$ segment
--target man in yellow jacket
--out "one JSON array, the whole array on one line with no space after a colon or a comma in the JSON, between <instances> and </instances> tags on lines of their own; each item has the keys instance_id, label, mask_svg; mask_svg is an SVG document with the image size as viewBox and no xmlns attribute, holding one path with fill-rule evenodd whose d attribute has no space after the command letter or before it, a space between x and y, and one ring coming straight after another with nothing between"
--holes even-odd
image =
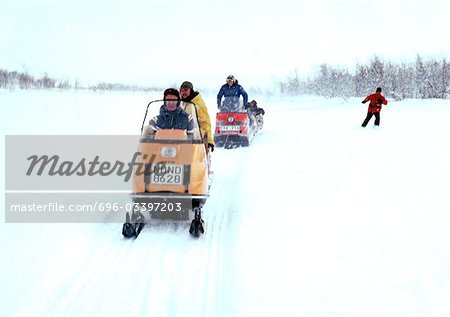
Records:
<instances>
[{"instance_id":1,"label":"man in yellow jacket","mask_svg":"<svg viewBox=\"0 0 450 317\"><path fill-rule=\"evenodd\" d=\"M208 110L202 97L198 91L194 91L193 85L190 81L186 81L181 84L180 88L181 100L187 102L192 102L195 106L197 110L198 121L202 134L203 138L207 137L208 148L211 152L214 151L214 141L213 136L211 130L211 125Z\"/></svg>"}]
</instances>

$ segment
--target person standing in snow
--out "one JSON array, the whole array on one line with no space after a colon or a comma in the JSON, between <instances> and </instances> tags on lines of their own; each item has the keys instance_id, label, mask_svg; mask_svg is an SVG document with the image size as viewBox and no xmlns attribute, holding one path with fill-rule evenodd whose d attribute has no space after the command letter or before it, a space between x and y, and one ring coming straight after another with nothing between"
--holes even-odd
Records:
<instances>
[{"instance_id":1,"label":"person standing in snow","mask_svg":"<svg viewBox=\"0 0 450 317\"><path fill-rule=\"evenodd\" d=\"M375 93L369 95L361 102L364 104L367 102L369 102L368 112L366 117L362 124L362 127L366 127L366 126L372 117L373 116L375 116L375 126L379 126L380 122L380 113L382 106L383 105L387 105L388 101L385 98L381 93L382 90L381 87L378 87Z\"/></svg>"},{"instance_id":2,"label":"person standing in snow","mask_svg":"<svg viewBox=\"0 0 450 317\"><path fill-rule=\"evenodd\" d=\"M214 141L213 136L211 132L211 126L209 113L204 101L202 97L198 91L194 91L193 84L188 81L184 81L180 87L181 100L186 102L190 102L195 105L198 118L199 125L201 130L202 138L206 137L207 141L207 149L213 152L214 150Z\"/></svg>"},{"instance_id":3,"label":"person standing in snow","mask_svg":"<svg viewBox=\"0 0 450 317\"><path fill-rule=\"evenodd\" d=\"M226 80L226 84L222 86L217 96L217 105L220 112L237 112L241 110L241 105L240 107L239 100L240 96L244 97L243 98L243 105L247 105L248 100L248 96L246 92L242 86L238 84L237 79L233 75L229 75ZM222 97L224 97L223 105L222 102Z\"/></svg>"}]
</instances>

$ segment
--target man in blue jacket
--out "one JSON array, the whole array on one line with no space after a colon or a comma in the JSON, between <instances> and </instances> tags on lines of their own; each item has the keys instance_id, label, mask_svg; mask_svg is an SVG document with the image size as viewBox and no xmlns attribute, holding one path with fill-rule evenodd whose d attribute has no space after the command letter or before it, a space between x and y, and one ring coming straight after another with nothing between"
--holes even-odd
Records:
<instances>
[{"instance_id":1,"label":"man in blue jacket","mask_svg":"<svg viewBox=\"0 0 450 317\"><path fill-rule=\"evenodd\" d=\"M248 96L246 92L242 86L238 84L237 79L232 75L227 76L227 82L221 88L217 96L217 104L220 112L236 112L241 111L241 107L239 101L240 96L244 97L243 98L243 105L246 105L248 101ZM223 104L222 101L222 97L224 97Z\"/></svg>"},{"instance_id":2,"label":"man in blue jacket","mask_svg":"<svg viewBox=\"0 0 450 317\"><path fill-rule=\"evenodd\" d=\"M180 103L181 99L178 90L173 88L169 88L164 91L164 105L160 109L160 114L151 119L149 123L153 133L161 129L179 129L186 130L188 135L193 135L194 125L193 118L180 107Z\"/></svg>"}]
</instances>

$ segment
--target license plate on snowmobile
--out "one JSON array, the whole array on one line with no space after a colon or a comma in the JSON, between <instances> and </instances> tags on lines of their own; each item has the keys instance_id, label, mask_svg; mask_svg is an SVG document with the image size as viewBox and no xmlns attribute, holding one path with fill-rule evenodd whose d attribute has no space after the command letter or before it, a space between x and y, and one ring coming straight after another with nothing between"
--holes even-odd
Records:
<instances>
[{"instance_id":1,"label":"license plate on snowmobile","mask_svg":"<svg viewBox=\"0 0 450 317\"><path fill-rule=\"evenodd\" d=\"M220 127L221 131L228 131L239 132L240 130L240 126L236 125L225 125Z\"/></svg>"},{"instance_id":2,"label":"license plate on snowmobile","mask_svg":"<svg viewBox=\"0 0 450 317\"><path fill-rule=\"evenodd\" d=\"M152 171L150 178L150 183L157 185L183 185L184 175L184 165L170 164L166 164L162 165L155 165Z\"/></svg>"}]
</instances>

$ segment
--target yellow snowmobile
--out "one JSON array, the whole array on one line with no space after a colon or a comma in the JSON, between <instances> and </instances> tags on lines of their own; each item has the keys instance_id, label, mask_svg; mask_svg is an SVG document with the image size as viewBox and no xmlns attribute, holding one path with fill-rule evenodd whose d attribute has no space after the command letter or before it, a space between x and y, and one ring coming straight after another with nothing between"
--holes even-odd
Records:
<instances>
[{"instance_id":1,"label":"yellow snowmobile","mask_svg":"<svg viewBox=\"0 0 450 317\"><path fill-rule=\"evenodd\" d=\"M157 103L165 100L155 100L148 104L141 130L141 135L137 151L141 153L142 166L146 167L143 173L135 172L133 176L132 192L131 197L133 201L133 211L126 214L126 221L123 225L122 234L127 238L137 237L146 223L154 222L191 222L189 231L191 235L197 237L204 233L204 221L202 217L202 208L208 198L209 188L209 157L206 151L201 132L199 128L195 105L184 103L183 108L193 118L194 124L193 133L188 134L186 130L174 129L161 129L153 132L149 125L144 127L149 109L152 105L157 111L160 107L154 107Z\"/></svg>"}]
</instances>

